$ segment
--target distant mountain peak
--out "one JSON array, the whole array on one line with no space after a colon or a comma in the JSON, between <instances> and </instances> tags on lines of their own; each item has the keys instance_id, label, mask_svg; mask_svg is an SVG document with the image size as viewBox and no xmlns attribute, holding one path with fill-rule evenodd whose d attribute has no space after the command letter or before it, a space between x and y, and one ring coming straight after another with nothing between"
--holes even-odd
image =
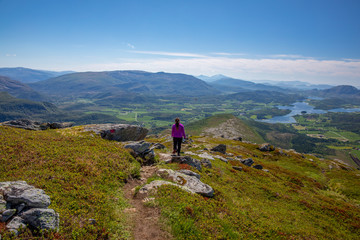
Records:
<instances>
[{"instance_id":1,"label":"distant mountain peak","mask_svg":"<svg viewBox=\"0 0 360 240\"><path fill-rule=\"evenodd\" d=\"M203 75L195 76L198 78L204 81L211 82L219 80L225 78L231 78L221 74L216 74L218 75L209 76Z\"/></svg>"}]
</instances>

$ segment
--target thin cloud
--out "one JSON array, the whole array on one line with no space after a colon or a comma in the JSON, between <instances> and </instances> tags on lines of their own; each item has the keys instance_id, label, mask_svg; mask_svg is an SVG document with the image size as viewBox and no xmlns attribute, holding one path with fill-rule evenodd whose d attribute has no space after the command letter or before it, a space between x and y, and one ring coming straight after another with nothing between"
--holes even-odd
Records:
<instances>
[{"instance_id":1,"label":"thin cloud","mask_svg":"<svg viewBox=\"0 0 360 240\"><path fill-rule=\"evenodd\" d=\"M131 51L129 52L141 54L154 55L164 56L179 57L188 57L199 58L203 58L207 57L207 56L199 54L189 53L173 52L155 51Z\"/></svg>"},{"instance_id":2,"label":"thin cloud","mask_svg":"<svg viewBox=\"0 0 360 240\"><path fill-rule=\"evenodd\" d=\"M278 80L283 81L298 80L315 83L324 83L338 85L341 79L341 84L347 84L356 85L360 76L360 62L356 61L326 60L304 59L273 59L269 58L255 59L244 58L218 57L189 58L187 54L186 57L172 58L147 58L120 59L115 63L108 63L83 66L89 70L141 70L153 72L161 72L159 71L184 73L194 75L208 75L223 74L231 77L252 80ZM169 55L174 57L174 54Z\"/></svg>"},{"instance_id":3,"label":"thin cloud","mask_svg":"<svg viewBox=\"0 0 360 240\"><path fill-rule=\"evenodd\" d=\"M240 53L236 53L220 52L213 52L212 55L223 56L244 56L248 54Z\"/></svg>"},{"instance_id":4,"label":"thin cloud","mask_svg":"<svg viewBox=\"0 0 360 240\"><path fill-rule=\"evenodd\" d=\"M9 57L16 57L16 54L7 54L4 56Z\"/></svg>"},{"instance_id":5,"label":"thin cloud","mask_svg":"<svg viewBox=\"0 0 360 240\"><path fill-rule=\"evenodd\" d=\"M314 59L311 57L306 57L301 55L291 54L274 54L276 55L271 55L268 57L273 58L278 59L276 58L285 59Z\"/></svg>"},{"instance_id":6,"label":"thin cloud","mask_svg":"<svg viewBox=\"0 0 360 240\"><path fill-rule=\"evenodd\" d=\"M131 49L135 49L135 46L129 43L127 43L127 46L131 48Z\"/></svg>"}]
</instances>

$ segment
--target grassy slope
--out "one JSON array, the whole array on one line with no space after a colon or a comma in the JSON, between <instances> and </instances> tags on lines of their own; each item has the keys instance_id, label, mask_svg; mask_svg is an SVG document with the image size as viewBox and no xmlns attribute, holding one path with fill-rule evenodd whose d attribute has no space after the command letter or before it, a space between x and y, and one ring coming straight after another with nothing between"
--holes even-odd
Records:
<instances>
[{"instance_id":1,"label":"grassy slope","mask_svg":"<svg viewBox=\"0 0 360 240\"><path fill-rule=\"evenodd\" d=\"M262 164L270 173L244 166L234 160L227 164L219 160L212 161L213 169L204 168L200 173L202 181L212 186L215 192L214 198L208 198L197 195L191 195L171 186L161 187L157 194L154 205L161 208L164 219L170 223L173 235L178 239L358 239L360 232L360 171L345 170L339 165L330 170L329 165L336 166L333 161L319 159L313 156L289 152L285 155L277 150L270 153L263 153L256 149L256 145L229 140L223 140L206 138L194 138L194 144L185 151L193 151L223 143L227 144L229 153L246 157L252 157L257 164ZM177 169L187 167L182 165L173 164L160 167ZM240 165L244 168L241 172L233 170L231 165Z\"/></svg>"},{"instance_id":2,"label":"grassy slope","mask_svg":"<svg viewBox=\"0 0 360 240\"><path fill-rule=\"evenodd\" d=\"M105 239L109 236L115 239L127 238L130 234L126 228L125 217L121 210L125 207L127 203L119 190L124 184L124 180L130 175L138 175L140 166L118 143L104 140L96 136L92 136L88 133L80 133L75 128L63 130L33 131L28 131L0 126L0 181L9 181L24 180L28 183L44 190L51 198L52 203L49 207L60 213L60 232L56 235L61 239ZM91 225L87 223L90 218L97 219L97 225Z\"/></svg>"},{"instance_id":3,"label":"grassy slope","mask_svg":"<svg viewBox=\"0 0 360 240\"><path fill-rule=\"evenodd\" d=\"M200 173L202 181L212 186L215 192L214 198L206 198L199 195L191 195L175 187L161 187L156 195L155 206L160 207L164 222L171 227L173 236L178 239L358 239L360 232L360 171L346 170L340 165L332 161L319 159L313 156L287 152L286 155L277 150L269 153L260 152L254 144L208 137L193 137L194 143L190 145L184 145L184 150L195 152L205 147L210 148L220 143L228 145L227 152L245 157L252 157L257 164L262 164L270 173L243 166L239 162L231 161L227 164L219 160L212 161L213 169L204 168ZM61 239L114 239L131 238L123 211L127 204L122 195L121 188L125 177L139 174L139 166L118 143L104 140L78 131L81 127L59 130L36 132L4 127L0 127L0 181L23 180L44 190L52 199L51 207L60 213L61 227L59 234L51 237ZM188 166L173 164L159 164L159 168L188 168ZM162 142L171 150L171 143L165 139L151 138L146 141ZM97 225L88 225L88 218L97 218ZM232 169L231 165L241 165L244 170L240 172Z\"/></svg>"},{"instance_id":4,"label":"grassy slope","mask_svg":"<svg viewBox=\"0 0 360 240\"><path fill-rule=\"evenodd\" d=\"M217 127L222 123L226 122L230 119L235 119L236 121L236 125L233 125L234 129L240 129L241 133L245 136L247 136L242 139L258 143L260 143L264 142L264 141L260 135L250 127L245 122L238 118L237 118L231 114L219 114L211 117L194 122L190 123L191 124L186 125L186 132L189 134L194 135L198 135L202 134L205 129Z\"/></svg>"}]
</instances>

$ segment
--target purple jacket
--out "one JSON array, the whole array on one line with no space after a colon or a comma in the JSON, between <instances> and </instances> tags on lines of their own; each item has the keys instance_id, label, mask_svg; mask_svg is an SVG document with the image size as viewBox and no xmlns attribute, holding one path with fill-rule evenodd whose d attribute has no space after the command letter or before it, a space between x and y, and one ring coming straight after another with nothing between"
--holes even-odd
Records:
<instances>
[{"instance_id":1,"label":"purple jacket","mask_svg":"<svg viewBox=\"0 0 360 240\"><path fill-rule=\"evenodd\" d=\"M180 122L179 125L179 126L177 130L176 125L175 123L172 127L172 137L181 138L183 137L186 138L184 127Z\"/></svg>"}]
</instances>

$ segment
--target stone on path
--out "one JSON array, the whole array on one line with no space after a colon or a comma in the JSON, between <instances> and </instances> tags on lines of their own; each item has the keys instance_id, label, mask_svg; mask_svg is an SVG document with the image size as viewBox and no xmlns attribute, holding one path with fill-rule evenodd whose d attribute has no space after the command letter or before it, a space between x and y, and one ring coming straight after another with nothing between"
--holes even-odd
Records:
<instances>
[{"instance_id":1,"label":"stone on path","mask_svg":"<svg viewBox=\"0 0 360 240\"><path fill-rule=\"evenodd\" d=\"M158 175L163 178L174 181L178 185L188 188L192 192L200 194L207 197L213 197L214 193L214 191L209 185L205 184L198 179L197 177L186 175L180 172L169 169L159 169L157 172Z\"/></svg>"},{"instance_id":2,"label":"stone on path","mask_svg":"<svg viewBox=\"0 0 360 240\"><path fill-rule=\"evenodd\" d=\"M194 159L189 156L172 156L171 162L174 162L182 164L187 164L191 166L196 168L197 170L201 171L202 169L202 167L200 161L196 159Z\"/></svg>"}]
</instances>

